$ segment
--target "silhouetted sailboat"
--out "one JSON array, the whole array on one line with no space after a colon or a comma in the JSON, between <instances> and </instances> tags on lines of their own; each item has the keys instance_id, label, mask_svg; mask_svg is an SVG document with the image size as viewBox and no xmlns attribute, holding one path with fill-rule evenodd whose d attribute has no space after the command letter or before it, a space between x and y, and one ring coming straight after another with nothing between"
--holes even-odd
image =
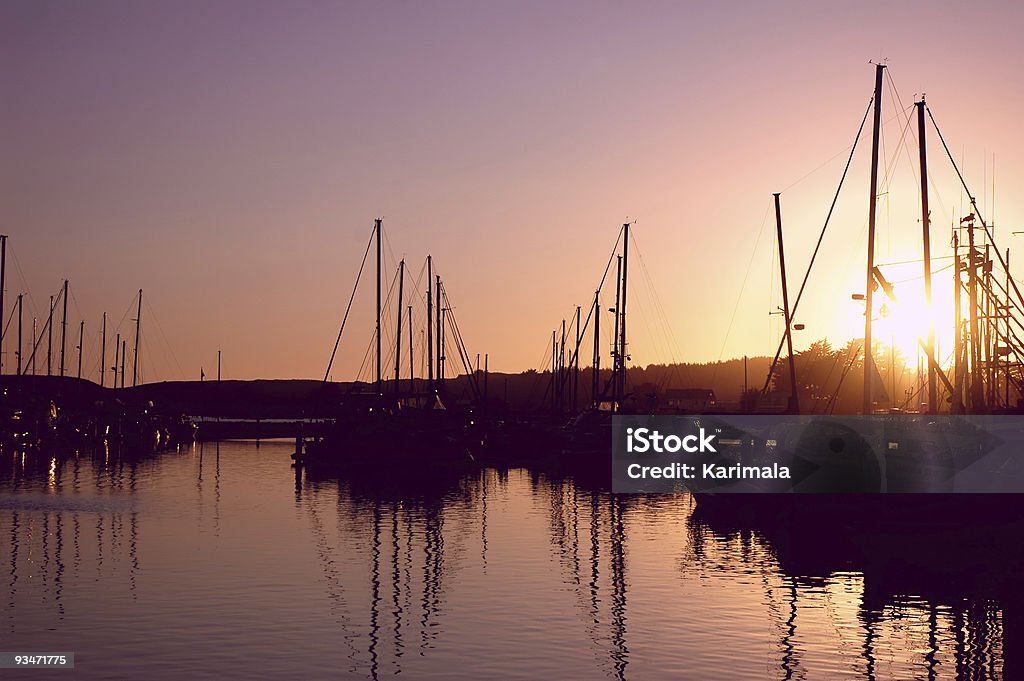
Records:
<instances>
[{"instance_id":1,"label":"silhouetted sailboat","mask_svg":"<svg viewBox=\"0 0 1024 681\"><path fill-rule=\"evenodd\" d=\"M471 445L480 438L471 412L449 409L442 401L447 331L449 325L455 332L455 346L464 363L468 357L439 274L431 283L432 262L428 255L427 332L435 320L434 303L436 299L437 381L432 364L427 393L404 391L401 382L402 350L402 320L405 271L404 259L399 265L394 388L389 390L383 376L382 336L382 220L377 218L322 382L326 386L371 246L376 245L376 281L375 378L372 391L350 392L336 405L315 405L318 415L332 417L331 425L311 438L298 440L294 459L298 465L324 472L377 475L390 477L411 476L464 470L474 462ZM475 377L467 372L468 378L475 391Z\"/></svg>"}]
</instances>

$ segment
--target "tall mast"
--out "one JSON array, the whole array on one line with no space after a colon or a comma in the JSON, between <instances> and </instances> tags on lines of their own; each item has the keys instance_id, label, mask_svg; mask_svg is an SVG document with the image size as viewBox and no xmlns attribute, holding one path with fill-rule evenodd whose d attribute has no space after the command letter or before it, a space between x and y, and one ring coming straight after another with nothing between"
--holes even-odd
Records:
<instances>
[{"instance_id":1,"label":"tall mast","mask_svg":"<svg viewBox=\"0 0 1024 681\"><path fill-rule=\"evenodd\" d=\"M115 346L115 354L114 363L112 368L113 374L113 382L112 387L116 389L118 386L118 375L120 351L121 347L120 333L116 333Z\"/></svg>"},{"instance_id":2,"label":"tall mast","mask_svg":"<svg viewBox=\"0 0 1024 681\"><path fill-rule=\"evenodd\" d=\"M621 351L619 343L620 337L620 320L621 314L620 309L622 285L622 256L618 254L617 259L616 290L616 295L614 313L614 318L613 349L612 356L613 360L612 375L612 412L616 411L618 400L620 363L619 359Z\"/></svg>"},{"instance_id":3,"label":"tall mast","mask_svg":"<svg viewBox=\"0 0 1024 681\"><path fill-rule=\"evenodd\" d=\"M627 309L628 256L629 232L629 223L624 223L623 228L624 236L623 240L622 271L621 320L619 329L620 335L620 362L621 368L619 377L620 381L619 397L624 399L627 376L627 336L626 331Z\"/></svg>"},{"instance_id":4,"label":"tall mast","mask_svg":"<svg viewBox=\"0 0 1024 681\"><path fill-rule=\"evenodd\" d=\"M566 320L564 318L561 324L561 339L559 349L559 384L558 399L560 407L564 407L565 401L565 390L567 383L567 374L565 364L566 328Z\"/></svg>"},{"instance_id":5,"label":"tall mast","mask_svg":"<svg viewBox=\"0 0 1024 681\"><path fill-rule=\"evenodd\" d=\"M483 392L484 400L486 401L488 397L488 390L489 368L489 353L484 353L484 385Z\"/></svg>"},{"instance_id":6,"label":"tall mast","mask_svg":"<svg viewBox=\"0 0 1024 681\"><path fill-rule=\"evenodd\" d=\"M780 203L780 193L776 192L774 196L779 254L779 261L781 273L783 304L783 312L786 330L785 332L787 344L791 392L787 412L794 414L800 414L799 399L796 375L792 339L792 320L790 316L786 270L785 264L783 234Z\"/></svg>"},{"instance_id":7,"label":"tall mast","mask_svg":"<svg viewBox=\"0 0 1024 681\"><path fill-rule=\"evenodd\" d=\"M572 360L573 382L572 403L574 413L578 408L579 374L579 352L581 341L580 327L581 317L581 307L577 305L576 312L576 341L575 348Z\"/></svg>"},{"instance_id":8,"label":"tall mast","mask_svg":"<svg viewBox=\"0 0 1024 681\"><path fill-rule=\"evenodd\" d=\"M6 278L6 253L7 235L0 235L0 374L2 374L2 357L3 359L2 345L5 327L3 323L4 314L4 301Z\"/></svg>"},{"instance_id":9,"label":"tall mast","mask_svg":"<svg viewBox=\"0 0 1024 681\"><path fill-rule=\"evenodd\" d=\"M442 391L444 380L444 368L442 330L443 332L443 311L441 301L441 286L440 275L435 275L436 304L435 313L436 331L435 335L437 368L436 373L438 384L438 389Z\"/></svg>"},{"instance_id":10,"label":"tall mast","mask_svg":"<svg viewBox=\"0 0 1024 681\"><path fill-rule=\"evenodd\" d=\"M121 384L121 388L125 388L125 372L126 350L126 339L123 338L121 341L121 365L120 370Z\"/></svg>"},{"instance_id":11,"label":"tall mast","mask_svg":"<svg viewBox=\"0 0 1024 681\"><path fill-rule=\"evenodd\" d=\"M47 351L47 376L52 375L52 320L54 308L54 297L50 295L50 304L47 325L48 342Z\"/></svg>"},{"instance_id":12,"label":"tall mast","mask_svg":"<svg viewBox=\"0 0 1024 681\"><path fill-rule=\"evenodd\" d=\"M932 279L930 245L930 220L926 140L925 101L923 95L921 100L915 103L917 111L921 189L921 197L924 270L924 281L926 304L928 319L928 334L926 344L926 349L929 356L935 356L935 326L932 299ZM934 368L929 361L927 374L928 394L928 413L936 414L938 408L936 375Z\"/></svg>"},{"instance_id":13,"label":"tall mast","mask_svg":"<svg viewBox=\"0 0 1024 681\"><path fill-rule=\"evenodd\" d=\"M77 378L81 379L82 369L82 359L84 340L84 320L80 320L80 330L78 346L78 355Z\"/></svg>"},{"instance_id":14,"label":"tall mast","mask_svg":"<svg viewBox=\"0 0 1024 681\"><path fill-rule=\"evenodd\" d=\"M402 324L404 275L405 265L403 258L399 265L399 281L398 304L397 320L396 339L395 366L395 389L396 395L399 391L400 387L399 383L400 379Z\"/></svg>"},{"instance_id":15,"label":"tall mast","mask_svg":"<svg viewBox=\"0 0 1024 681\"><path fill-rule=\"evenodd\" d=\"M968 237L968 285L969 307L969 340L970 368L969 385L970 407L973 414L984 408L983 381L983 373L981 369L981 338L979 332L977 269L981 255L976 249L974 234L974 222L973 218L967 221Z\"/></svg>"},{"instance_id":16,"label":"tall mast","mask_svg":"<svg viewBox=\"0 0 1024 681\"><path fill-rule=\"evenodd\" d=\"M413 354L413 334L413 305L408 305L408 325L409 347L409 361L410 371L409 375L410 379L410 395L415 394L415 380Z\"/></svg>"},{"instance_id":17,"label":"tall mast","mask_svg":"<svg viewBox=\"0 0 1024 681\"><path fill-rule=\"evenodd\" d=\"M1010 407L1010 373L1011 365L1009 353L1010 323L1011 308L1010 289L1009 281L1010 275L1010 252L1008 247L1006 250L1006 269L1005 274L1006 280L1005 285L1006 299L1005 318L1006 322L1005 331L1005 340L1007 353L1004 368L1005 373L1004 377L1005 405L1008 410Z\"/></svg>"},{"instance_id":18,"label":"tall mast","mask_svg":"<svg viewBox=\"0 0 1024 681\"><path fill-rule=\"evenodd\" d=\"M439 353L439 369L438 374L442 389L444 385L446 366L446 325L449 307L440 307L439 311L440 313L439 319L441 323L439 331L440 346Z\"/></svg>"},{"instance_id":19,"label":"tall mast","mask_svg":"<svg viewBox=\"0 0 1024 681\"><path fill-rule=\"evenodd\" d=\"M552 411L556 411L557 407L556 395L557 389L557 351L557 330L552 330L552 380L551 385L552 407Z\"/></svg>"},{"instance_id":20,"label":"tall mast","mask_svg":"<svg viewBox=\"0 0 1024 681\"><path fill-rule=\"evenodd\" d=\"M140 287L138 295L138 304L136 322L134 347L133 366L133 387L137 385L139 358L140 331L143 291ZM124 382L124 373L122 370L122 387ZM124 355L122 352L122 366L124 362Z\"/></svg>"},{"instance_id":21,"label":"tall mast","mask_svg":"<svg viewBox=\"0 0 1024 681\"><path fill-rule=\"evenodd\" d=\"M870 414L872 410L872 382L875 372L872 344L873 287L874 254L876 219L876 207L881 117L881 105L884 64L877 64L873 102L873 127L872 150L869 202L868 238L865 299L864 368L863 413Z\"/></svg>"},{"instance_id":22,"label":"tall mast","mask_svg":"<svg viewBox=\"0 0 1024 681\"><path fill-rule=\"evenodd\" d=\"M959 234L954 230L953 239L954 263L954 316L955 324L954 347L954 392L951 408L953 412L959 414L963 412L962 396L963 392L963 334L962 309L962 294L961 263L959 253Z\"/></svg>"},{"instance_id":23,"label":"tall mast","mask_svg":"<svg viewBox=\"0 0 1024 681\"><path fill-rule=\"evenodd\" d=\"M33 351L30 356L31 372L33 376L36 374L36 354L35 350L37 343L37 318L33 317L32 332L32 343Z\"/></svg>"},{"instance_id":24,"label":"tall mast","mask_svg":"<svg viewBox=\"0 0 1024 681\"><path fill-rule=\"evenodd\" d=\"M105 372L105 358L106 336L106 312L104 312L102 318L101 348L100 369L100 386L104 388Z\"/></svg>"},{"instance_id":25,"label":"tall mast","mask_svg":"<svg viewBox=\"0 0 1024 681\"><path fill-rule=\"evenodd\" d=\"M382 249L381 226L382 220L378 218L375 222L376 256L376 387L378 395L383 393L382 384L381 319L382 277L381 265L382 257Z\"/></svg>"},{"instance_id":26,"label":"tall mast","mask_svg":"<svg viewBox=\"0 0 1024 681\"><path fill-rule=\"evenodd\" d=\"M17 373L19 376L22 372L22 355L23 321L23 294L18 294L18 344L16 356L17 356Z\"/></svg>"},{"instance_id":27,"label":"tall mast","mask_svg":"<svg viewBox=\"0 0 1024 681\"><path fill-rule=\"evenodd\" d=\"M600 341L599 322L601 314L599 296L600 292L599 288L595 293L593 308L594 314L592 377L592 406L596 406L599 398L599 384L600 362Z\"/></svg>"},{"instance_id":28,"label":"tall mast","mask_svg":"<svg viewBox=\"0 0 1024 681\"><path fill-rule=\"evenodd\" d=\"M60 362L59 373L62 378L65 374L65 354L66 338L67 316L68 282L65 278L63 286L63 310L61 336L60 353Z\"/></svg>"},{"instance_id":29,"label":"tall mast","mask_svg":"<svg viewBox=\"0 0 1024 681\"><path fill-rule=\"evenodd\" d=\"M434 386L433 344L432 331L433 320L432 301L432 284L433 280L432 269L432 258L429 254L427 257L427 316L426 325L428 384L428 389L433 390Z\"/></svg>"}]
</instances>

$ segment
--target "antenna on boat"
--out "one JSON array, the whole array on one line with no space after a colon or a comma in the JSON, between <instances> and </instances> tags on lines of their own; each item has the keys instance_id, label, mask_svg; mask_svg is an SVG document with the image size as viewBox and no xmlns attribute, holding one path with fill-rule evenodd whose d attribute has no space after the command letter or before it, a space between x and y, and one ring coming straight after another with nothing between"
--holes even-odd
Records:
<instances>
[{"instance_id":1,"label":"antenna on boat","mask_svg":"<svg viewBox=\"0 0 1024 681\"><path fill-rule=\"evenodd\" d=\"M871 392L875 371L872 349L872 329L874 274L874 245L875 239L877 191L881 114L882 84L885 64L877 63L876 68L873 107L873 126L871 172L870 180L867 260L865 300L864 367L863 413L867 415L872 412L872 399Z\"/></svg>"}]
</instances>

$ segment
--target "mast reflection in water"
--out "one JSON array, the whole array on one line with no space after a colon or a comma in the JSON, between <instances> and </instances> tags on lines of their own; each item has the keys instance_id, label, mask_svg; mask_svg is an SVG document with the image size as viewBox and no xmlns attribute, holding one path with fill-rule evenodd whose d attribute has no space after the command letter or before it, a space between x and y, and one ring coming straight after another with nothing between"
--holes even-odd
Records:
<instances>
[{"instance_id":1,"label":"mast reflection in water","mask_svg":"<svg viewBox=\"0 0 1024 681\"><path fill-rule=\"evenodd\" d=\"M1011 678L1021 602L1016 592L1019 536L1006 530L929 533L916 528L875 534L744 519L703 510L687 495L617 496L566 477L524 470L486 471L415 487L296 477L286 467L292 444L228 442L141 456L115 452L4 452L0 466L0 531L9 542L3 627L5 648L76 651L76 675L83 678L222 678L248 674L266 678L600 678L623 679L785 678Z\"/></svg>"}]
</instances>

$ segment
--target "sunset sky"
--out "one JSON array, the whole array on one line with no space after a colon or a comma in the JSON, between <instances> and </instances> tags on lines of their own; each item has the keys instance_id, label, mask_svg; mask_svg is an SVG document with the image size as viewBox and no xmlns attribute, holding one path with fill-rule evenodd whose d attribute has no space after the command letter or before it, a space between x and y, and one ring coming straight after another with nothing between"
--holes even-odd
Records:
<instances>
[{"instance_id":1,"label":"sunset sky","mask_svg":"<svg viewBox=\"0 0 1024 681\"><path fill-rule=\"evenodd\" d=\"M772 354L781 326L768 312L780 303L771 194L780 190L793 298L873 88L873 60L885 59L902 106L885 83L883 159L891 179L880 188L877 254L881 263L919 258L916 123L898 145L916 94L923 93L1003 246L1015 250L1024 222L1023 42L1024 8L1018 3L979 3L217 2L6 2L0 4L0 229L9 236L5 323L18 293L26 292L26 337L65 277L71 280L70 330L86 319L85 374L97 377L100 315L108 312L111 350L116 327L130 336L131 300L145 289L143 365L146 381L211 376L223 348L225 378L321 378L375 217L383 217L390 248L416 276L428 251L434 255L471 353L489 353L493 371L541 368L552 330L580 304L588 307L622 222L634 220L639 256L630 259L630 339L633 364ZM863 290L870 145L869 120L798 321L797 348L825 336L839 343L861 333L862 314L849 294ZM947 256L951 220L970 211L937 139L931 131L933 254ZM365 285L357 299L332 377L355 379L372 336L372 286ZM915 264L886 270L910 300L921 272ZM4 371L14 363L16 319L5 337Z\"/></svg>"}]
</instances>

